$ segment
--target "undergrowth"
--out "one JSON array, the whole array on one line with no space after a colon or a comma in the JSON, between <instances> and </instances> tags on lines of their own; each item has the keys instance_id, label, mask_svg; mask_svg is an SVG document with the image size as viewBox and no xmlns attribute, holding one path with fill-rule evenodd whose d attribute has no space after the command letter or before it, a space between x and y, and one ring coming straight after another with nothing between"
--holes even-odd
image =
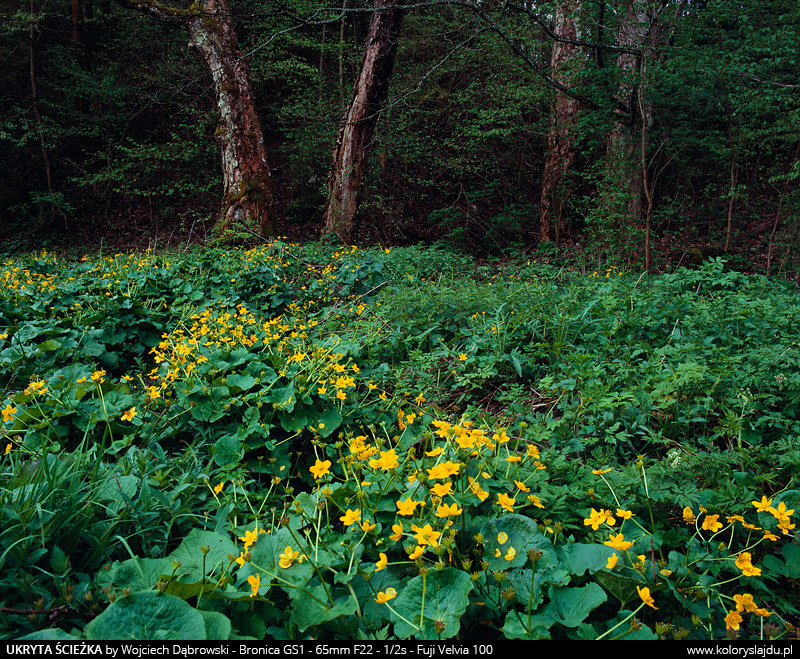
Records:
<instances>
[{"instance_id":1,"label":"undergrowth","mask_svg":"<svg viewBox=\"0 0 800 659\"><path fill-rule=\"evenodd\" d=\"M0 271L0 410L2 417L0 500L0 633L8 638L277 639L796 638L800 552L793 520L800 498L800 308L796 289L778 280L736 273L719 260L651 278L614 269L581 276L531 261L480 267L465 256L428 249L360 250L322 244L294 245L279 242L249 250L207 250L178 254L122 254L69 261L44 253L4 262Z\"/></svg>"}]
</instances>

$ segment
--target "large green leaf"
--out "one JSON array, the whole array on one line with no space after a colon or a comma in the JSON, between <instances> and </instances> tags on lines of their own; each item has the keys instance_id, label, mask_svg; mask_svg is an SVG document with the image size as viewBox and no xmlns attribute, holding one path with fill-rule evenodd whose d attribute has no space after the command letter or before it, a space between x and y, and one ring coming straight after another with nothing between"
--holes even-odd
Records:
<instances>
[{"instance_id":1,"label":"large green leaf","mask_svg":"<svg viewBox=\"0 0 800 659\"><path fill-rule=\"evenodd\" d=\"M165 558L156 559L135 557L122 562L114 562L109 569L102 569L97 576L97 583L104 587L113 585L120 589L127 588L133 592L154 589L158 581L163 577L167 577L172 573L173 567L172 560Z\"/></svg>"},{"instance_id":2,"label":"large green leaf","mask_svg":"<svg viewBox=\"0 0 800 659\"><path fill-rule=\"evenodd\" d=\"M85 632L87 640L206 640L206 627L201 614L180 598L154 591L141 591L118 599L101 614L86 626Z\"/></svg>"},{"instance_id":3,"label":"large green leaf","mask_svg":"<svg viewBox=\"0 0 800 659\"><path fill-rule=\"evenodd\" d=\"M395 634L400 638L414 637L428 640L451 638L457 634L460 628L460 621L469 603L469 596L474 584L469 575L453 568L446 568L440 571L436 570L429 571L426 578L420 575L411 579L396 599L388 602L395 611L391 617L394 623Z\"/></svg>"},{"instance_id":4,"label":"large green leaf","mask_svg":"<svg viewBox=\"0 0 800 659\"><path fill-rule=\"evenodd\" d=\"M204 584L210 582L218 582L225 571L229 568L230 556L238 556L239 552L235 544L228 535L210 531L194 529L184 539L179 546L169 557L172 561L181 562L175 574L176 579L185 584Z\"/></svg>"},{"instance_id":5,"label":"large green leaf","mask_svg":"<svg viewBox=\"0 0 800 659\"><path fill-rule=\"evenodd\" d=\"M545 624L549 621L562 624L567 627L576 627L596 608L607 600L607 594L597 583L590 583L583 587L551 587L549 591L550 600L541 613L533 617L537 622Z\"/></svg>"},{"instance_id":6,"label":"large green leaf","mask_svg":"<svg viewBox=\"0 0 800 659\"><path fill-rule=\"evenodd\" d=\"M559 552L560 563L571 575L581 576L587 571L594 573L605 568L614 551L611 547L597 543L589 544L573 543L562 546Z\"/></svg>"},{"instance_id":7,"label":"large green leaf","mask_svg":"<svg viewBox=\"0 0 800 659\"><path fill-rule=\"evenodd\" d=\"M482 528L481 532L484 540L485 555L489 562L489 569L494 571L521 567L529 562L528 551L534 549L542 552L545 562L554 552L551 540L544 535L533 520L522 515L514 514L509 514L501 517L489 520ZM512 559L508 560L509 552L512 547L515 553ZM501 542L506 537L505 541Z\"/></svg>"},{"instance_id":8,"label":"large green leaf","mask_svg":"<svg viewBox=\"0 0 800 659\"><path fill-rule=\"evenodd\" d=\"M508 613L506 617L502 632L506 639L537 640L546 639L550 639L549 629L550 625L540 619L531 619L529 625L527 613L521 613L517 610L513 610Z\"/></svg>"},{"instance_id":9,"label":"large green leaf","mask_svg":"<svg viewBox=\"0 0 800 659\"><path fill-rule=\"evenodd\" d=\"M290 591L292 602L292 618L302 633L311 626L324 623L340 617L354 615L358 609L356 600L349 594L334 599L333 604L329 603L327 591L321 585L313 586L307 585L301 588Z\"/></svg>"},{"instance_id":10,"label":"large green leaf","mask_svg":"<svg viewBox=\"0 0 800 659\"><path fill-rule=\"evenodd\" d=\"M230 621L227 616L219 612L213 611L200 611L205 625L206 633L206 640L227 640L231 634L232 626Z\"/></svg>"},{"instance_id":11,"label":"large green leaf","mask_svg":"<svg viewBox=\"0 0 800 659\"><path fill-rule=\"evenodd\" d=\"M237 580L241 588L248 588L247 578L257 574L261 581L261 592L264 592L263 587L278 582L291 596L295 588L303 587L310 579L313 573L313 567L309 560L297 560L288 568L281 567L279 563L281 554L285 553L287 547L301 555L306 554L314 555L310 546L295 531L293 535L289 528L281 528L274 534L261 533L255 544L250 548L251 558L250 562L246 563L237 571Z\"/></svg>"}]
</instances>

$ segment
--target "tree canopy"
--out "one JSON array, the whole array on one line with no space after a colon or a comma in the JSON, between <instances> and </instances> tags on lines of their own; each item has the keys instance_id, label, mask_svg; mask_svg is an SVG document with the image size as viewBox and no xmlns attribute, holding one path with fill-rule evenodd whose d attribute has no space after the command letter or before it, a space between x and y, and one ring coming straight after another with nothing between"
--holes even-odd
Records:
<instances>
[{"instance_id":1,"label":"tree canopy","mask_svg":"<svg viewBox=\"0 0 800 659\"><path fill-rule=\"evenodd\" d=\"M151 0L74 0L70 3L5 2L0 44L6 65L0 73L0 156L5 182L0 195L3 235L45 241L61 234L146 240L158 234L210 241L222 215L234 216L251 200L262 224L238 236L245 241L276 232L301 238L320 236L331 194L332 154L343 126L373 123L360 149L357 203L350 240L394 244L448 240L472 250L495 251L547 241L590 241L599 255L628 254L643 258L650 239L672 241L679 252L701 242L729 252L742 248L744 239L769 240L771 259L785 258L797 239L799 194L794 183L800 171L800 88L796 76L800 43L800 11L793 1L580 0L493 2L427 0L419 3L230 0L167 4ZM356 121L346 119L356 83L378 73L365 70L373 14L396 6L404 16L401 30L383 35L394 54L380 102ZM216 65L186 23L190 16L209 34L229 23L233 41L220 42ZM234 155L226 151L225 142L263 145L263 154ZM248 158L263 165L231 183L230 165L242 166ZM230 101L251 97L253 121L243 110L225 110L226 94ZM241 76L228 74L245 65L249 88L237 88Z\"/></svg>"}]
</instances>

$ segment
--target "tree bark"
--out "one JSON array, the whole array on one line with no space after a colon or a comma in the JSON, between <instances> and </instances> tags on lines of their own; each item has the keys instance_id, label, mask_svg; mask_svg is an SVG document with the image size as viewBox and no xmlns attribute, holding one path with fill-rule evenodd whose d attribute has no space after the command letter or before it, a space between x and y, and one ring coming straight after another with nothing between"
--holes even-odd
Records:
<instances>
[{"instance_id":1,"label":"tree bark","mask_svg":"<svg viewBox=\"0 0 800 659\"><path fill-rule=\"evenodd\" d=\"M220 150L223 175L223 198L218 218L212 231L216 243L240 242L250 236L264 237L275 235L272 219L272 183L262 129L254 101L249 66L240 48L227 0L203 0L202 8L195 3L188 10L161 4L156 0L116 0L122 5L186 27L190 35L189 47L196 49L211 72L219 114L219 122L215 134Z\"/></svg>"},{"instance_id":2,"label":"tree bark","mask_svg":"<svg viewBox=\"0 0 800 659\"><path fill-rule=\"evenodd\" d=\"M578 113L582 105L575 98L556 92L551 112L551 121L544 164L539 226L541 242L557 242L564 232L566 207L569 197L569 186L568 177L573 167L575 157L574 144L576 136ZM550 60L551 76L567 87L573 87L581 67L575 42L579 40L578 17L582 4L581 0L562 0L556 7L554 31L559 37L569 41L554 41Z\"/></svg>"},{"instance_id":3,"label":"tree bark","mask_svg":"<svg viewBox=\"0 0 800 659\"><path fill-rule=\"evenodd\" d=\"M638 97L643 93L643 73L641 69L642 57L628 53L621 53L616 60L620 78L618 101L626 110L617 109L607 145L607 190L603 191L609 198L608 203L621 217L622 225L629 225L642 217L643 178L640 159L636 157L636 146L639 122L647 119L641 116L640 109L644 107ZM640 49L644 44L652 18L648 0L627 0L624 13L620 20L617 36L617 45L632 50Z\"/></svg>"},{"instance_id":4,"label":"tree bark","mask_svg":"<svg viewBox=\"0 0 800 659\"><path fill-rule=\"evenodd\" d=\"M323 233L335 233L346 245L352 242L355 229L355 223L366 166L366 155L382 110L386 102L390 80L395 58L402 19L402 10L398 8L399 0L375 0L366 45L359 76L355 84L351 101L342 120L333 155L333 163L328 182L328 197L323 219Z\"/></svg>"}]
</instances>

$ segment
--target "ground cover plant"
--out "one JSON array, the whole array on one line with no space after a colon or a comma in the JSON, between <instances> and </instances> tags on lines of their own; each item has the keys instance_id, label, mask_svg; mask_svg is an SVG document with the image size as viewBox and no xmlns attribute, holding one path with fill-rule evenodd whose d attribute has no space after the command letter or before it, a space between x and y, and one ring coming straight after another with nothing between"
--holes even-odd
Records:
<instances>
[{"instance_id":1,"label":"ground cover plant","mask_svg":"<svg viewBox=\"0 0 800 659\"><path fill-rule=\"evenodd\" d=\"M619 639L797 638L800 553L794 516L800 501L800 309L797 288L785 282L731 271L722 260L654 277L610 269L580 275L529 260L483 266L462 255L424 248L358 250L319 242L301 246L278 241L258 248L89 256L73 261L45 253L3 262L0 272L0 470L0 634L7 638L272 639Z\"/></svg>"}]
</instances>

